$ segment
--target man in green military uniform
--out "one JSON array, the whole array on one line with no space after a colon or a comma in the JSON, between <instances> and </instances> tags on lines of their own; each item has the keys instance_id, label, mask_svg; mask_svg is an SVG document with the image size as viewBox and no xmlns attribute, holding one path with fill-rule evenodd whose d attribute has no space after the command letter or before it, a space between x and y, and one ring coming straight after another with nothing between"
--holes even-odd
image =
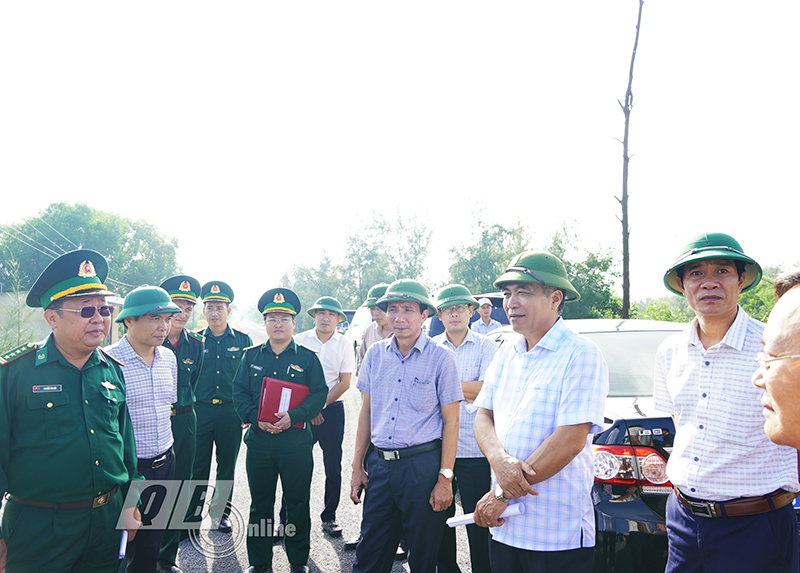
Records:
<instances>
[{"instance_id":1,"label":"man in green military uniform","mask_svg":"<svg viewBox=\"0 0 800 573\"><path fill-rule=\"evenodd\" d=\"M0 529L0 571L44 573L65 571L104 572L116 570L122 531L116 529L131 480L139 479L133 430L126 405L125 386L120 365L99 348L109 332L113 307L106 305L106 295L112 295L103 284L108 274L108 263L98 252L78 249L58 257L39 276L28 295L27 305L44 308L44 318L53 331L44 341L23 346L0 357L0 492L9 494ZM124 512L130 540L134 537L140 515L137 508L126 508Z\"/></svg>"},{"instance_id":2,"label":"man in green military uniform","mask_svg":"<svg viewBox=\"0 0 800 573\"><path fill-rule=\"evenodd\" d=\"M233 405L232 386L234 377L238 369L244 349L252 345L250 336L229 326L228 319L231 311L230 304L234 299L233 288L221 281L211 281L202 286L201 293L204 305L203 312L209 326L200 333L205 337L203 363L197 385L195 409L197 420L197 432L196 451L192 480L209 480L212 449L216 444L216 481L234 481L235 468L242 437L242 427ZM213 515L222 515L218 530L224 533L231 532L228 504L232 499L219 499L216 495L209 512Z\"/></svg>"},{"instance_id":3,"label":"man in green military uniform","mask_svg":"<svg viewBox=\"0 0 800 573\"><path fill-rule=\"evenodd\" d=\"M170 331L163 345L174 352L177 360L178 376L177 387L178 399L172 406L172 415L171 419L174 444L176 468L174 476L174 480L191 480L196 448L197 417L194 411L195 393L203 362L204 350L204 336L188 331L186 326L192 315L197 299L201 292L201 287L197 279L186 275L177 275L164 281L160 286L168 292L173 302L181 308L181 313L173 315ZM180 536L180 531L169 530L164 533L158 564L158 573L181 573L176 564L176 558Z\"/></svg>"},{"instance_id":4,"label":"man in green military uniform","mask_svg":"<svg viewBox=\"0 0 800 573\"><path fill-rule=\"evenodd\" d=\"M294 342L293 335L296 315L301 309L299 298L289 289L277 288L267 291L261 298L258 306L264 316L268 340L264 343L247 349L234 382L234 404L242 422L250 425L245 437L247 447L247 470L252 502L250 511L247 544L250 567L249 573L263 573L271 571L273 551L271 527L264 529L264 524L272 524L277 481L280 476L287 512L285 548L293 573L309 572L307 562L310 550L310 490L313 471L313 441L309 422L318 416L325 404L328 393L324 372L316 353ZM258 420L262 383L265 377L302 384L309 387L309 395L296 409L272 413L279 419L273 423ZM304 423L303 429L294 426L299 423Z\"/></svg>"}]
</instances>

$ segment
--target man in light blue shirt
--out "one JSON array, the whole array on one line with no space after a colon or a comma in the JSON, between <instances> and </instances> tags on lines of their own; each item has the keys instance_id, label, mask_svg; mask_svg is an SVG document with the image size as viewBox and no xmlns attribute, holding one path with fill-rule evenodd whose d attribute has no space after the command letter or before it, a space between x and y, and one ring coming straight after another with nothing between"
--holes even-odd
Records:
<instances>
[{"instance_id":1,"label":"man in light blue shirt","mask_svg":"<svg viewBox=\"0 0 800 573\"><path fill-rule=\"evenodd\" d=\"M445 328L445 332L433 338L434 341L454 351L458 357L460 379L465 400L460 403L458 447L454 469L454 489L460 492L462 509L465 514L473 512L477 503L491 485L491 468L480 449L474 436L473 426L476 409L473 403L483 385L484 376L497 350L497 345L491 340L469 329L469 320L478 303L465 286L453 284L441 289L434 300L438 315ZM471 569L475 573L490 572L488 530L473 524L467 526ZM454 528L445 527L437 564L438 573L460 573L456 553L456 536ZM454 503L447 511L449 518L455 514Z\"/></svg>"},{"instance_id":2,"label":"man in light blue shirt","mask_svg":"<svg viewBox=\"0 0 800 573\"><path fill-rule=\"evenodd\" d=\"M491 301L487 298L482 298L478 301L478 309L479 319L472 323L471 330L482 335L486 335L492 331L503 326L500 322L491 318L493 307Z\"/></svg>"},{"instance_id":3,"label":"man in light blue shirt","mask_svg":"<svg viewBox=\"0 0 800 573\"><path fill-rule=\"evenodd\" d=\"M357 386L362 392L362 406L359 416L351 482L351 499L359 504L361 491L366 490L362 523L362 541L358 544L353 572L390 572L401 533L405 532L409 553L409 565L412 572L434 571L446 516L445 511L453 501L452 482L458 437L458 403L463 399L455 353L433 342L422 330L422 324L434 309L425 290L416 280L398 280L391 284L377 305L386 312L394 337L376 343L368 350L360 371ZM368 460L369 475L364 468L364 456L370 441L375 447Z\"/></svg>"},{"instance_id":4,"label":"man in light blue shirt","mask_svg":"<svg viewBox=\"0 0 800 573\"><path fill-rule=\"evenodd\" d=\"M602 431L604 404L608 389L608 368L596 344L570 330L560 316L564 303L580 296L568 279L562 262L550 253L524 252L513 259L506 272L494 283L504 294L504 308L519 339L502 344L485 377L483 387L474 404L479 407L474 424L476 439L491 465L497 485L482 498L476 507L475 518L477 525L492 527L491 557L493 571L589 572L593 570L595 537L593 504L590 496L594 476L590 434ZM518 498L525 504L525 513L505 520L499 518L509 501Z\"/></svg>"}]
</instances>

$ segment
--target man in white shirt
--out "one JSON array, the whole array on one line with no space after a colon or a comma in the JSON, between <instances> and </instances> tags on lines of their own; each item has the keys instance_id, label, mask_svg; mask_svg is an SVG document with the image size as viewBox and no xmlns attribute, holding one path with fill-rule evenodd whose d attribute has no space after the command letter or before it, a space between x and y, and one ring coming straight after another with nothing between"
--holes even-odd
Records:
<instances>
[{"instance_id":1,"label":"man in white shirt","mask_svg":"<svg viewBox=\"0 0 800 573\"><path fill-rule=\"evenodd\" d=\"M147 480L173 480L175 465L171 419L172 404L177 400L177 365L175 354L162 345L169 332L172 315L182 312L163 288L152 286L142 286L130 292L125 299L122 310L115 322L124 323L126 333L121 340L107 349L107 353L121 362L127 393L126 400L134 431L139 473ZM128 546L126 573L150 573L155 571L164 530L147 529L146 524ZM141 495L143 505L147 506L148 496L146 488Z\"/></svg>"},{"instance_id":2,"label":"man in white shirt","mask_svg":"<svg viewBox=\"0 0 800 573\"><path fill-rule=\"evenodd\" d=\"M654 408L672 414L676 429L674 446L666 472L677 492L668 498L666 518L669 541L668 572L798 571L798 526L791 502L799 489L796 450L772 444L764 432L760 389L751 385L751 376L757 368L756 358L762 350L763 323L749 317L738 304L740 293L757 285L763 272L756 261L744 254L737 240L723 233L705 233L692 238L663 277L668 290L684 296L696 315L685 331L666 339L657 351L654 381Z\"/></svg>"},{"instance_id":3,"label":"man in white shirt","mask_svg":"<svg viewBox=\"0 0 800 573\"><path fill-rule=\"evenodd\" d=\"M591 498L594 470L591 446L592 434L602 431L605 398L608 391L608 369L602 354L596 345L568 328L560 316L565 302L578 300L580 296L567 277L563 263L553 254L529 251L516 256L494 285L504 293L504 307L514 331L521 335L517 341L509 340L500 347L484 378L484 384L474 404L479 407L474 424L475 436L492 469L497 486L480 500L475 511L476 525L492 527L491 564L493 571L588 572L593 571L595 536L594 507ZM506 520L499 517L509 501L517 498L525 505L525 513Z\"/></svg>"},{"instance_id":4,"label":"man in white shirt","mask_svg":"<svg viewBox=\"0 0 800 573\"><path fill-rule=\"evenodd\" d=\"M343 531L336 521L336 511L340 502L342 446L345 424L344 404L341 399L344 392L348 390L355 367L355 354L351 343L342 335L336 331L336 324L347 320L338 299L324 295L308 310L308 314L314 318L315 328L301 333L295 336L296 342L316 352L322 364L328 388L328 394L325 408L311 423L314 443L319 442L322 449L326 476L323 511L320 515L323 532L332 537L340 537Z\"/></svg>"}]
</instances>

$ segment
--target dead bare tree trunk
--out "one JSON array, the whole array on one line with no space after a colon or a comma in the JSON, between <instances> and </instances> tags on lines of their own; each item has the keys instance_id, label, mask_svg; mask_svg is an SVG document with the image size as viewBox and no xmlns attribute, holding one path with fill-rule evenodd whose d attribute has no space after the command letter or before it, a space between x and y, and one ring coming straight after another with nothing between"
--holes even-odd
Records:
<instances>
[{"instance_id":1,"label":"dead bare tree trunk","mask_svg":"<svg viewBox=\"0 0 800 573\"><path fill-rule=\"evenodd\" d=\"M628 177L630 156L629 155L629 133L630 119L633 103L632 83L634 66L639 38L642 11L644 0L639 0L639 6L635 38L630 65L628 83L624 103L618 102L623 111L624 117L623 158L622 198L615 197L621 205L622 213L621 221L622 225L623 253L623 298L621 312L621 317L625 319L630 318L630 262L629 239L630 231L628 215Z\"/></svg>"}]
</instances>

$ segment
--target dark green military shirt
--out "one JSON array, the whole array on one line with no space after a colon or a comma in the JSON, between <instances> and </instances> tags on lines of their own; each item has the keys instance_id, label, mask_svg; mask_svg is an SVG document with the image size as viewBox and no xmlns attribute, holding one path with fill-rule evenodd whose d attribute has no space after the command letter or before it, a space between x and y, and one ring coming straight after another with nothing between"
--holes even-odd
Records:
<instances>
[{"instance_id":1,"label":"dark green military shirt","mask_svg":"<svg viewBox=\"0 0 800 573\"><path fill-rule=\"evenodd\" d=\"M245 349L253 344L249 335L227 326L224 335L218 340L212 334L209 327L200 333L205 336L203 363L196 390L196 401L220 400L226 402L232 402L232 383Z\"/></svg>"},{"instance_id":2,"label":"dark green military shirt","mask_svg":"<svg viewBox=\"0 0 800 573\"><path fill-rule=\"evenodd\" d=\"M268 340L262 344L247 349L234 382L234 405L242 422L251 424L251 431L258 430L258 408L263 378L268 377L303 384L309 387L309 394L305 401L295 409L289 411L292 425L301 422L309 422L321 412L326 403L328 390L322 367L316 353L292 341L284 351L277 355L272 350Z\"/></svg>"},{"instance_id":3,"label":"dark green military shirt","mask_svg":"<svg viewBox=\"0 0 800 573\"><path fill-rule=\"evenodd\" d=\"M194 404L196 398L195 394L202 367L204 355L204 337L200 334L194 333L183 329L175 347L171 344L168 337L164 341L163 346L173 351L176 355L178 376L177 383L177 401L172 405L173 409L185 407Z\"/></svg>"},{"instance_id":4,"label":"dark green military shirt","mask_svg":"<svg viewBox=\"0 0 800 573\"><path fill-rule=\"evenodd\" d=\"M125 387L120 365L100 350L95 350L80 371L66 360L57 348L51 333L45 341L36 344L32 343L14 352L4 354L0 360L0 491L24 498L51 503L64 503L86 500L119 486L125 487L133 479L138 478L134 436L125 400Z\"/></svg>"}]
</instances>

